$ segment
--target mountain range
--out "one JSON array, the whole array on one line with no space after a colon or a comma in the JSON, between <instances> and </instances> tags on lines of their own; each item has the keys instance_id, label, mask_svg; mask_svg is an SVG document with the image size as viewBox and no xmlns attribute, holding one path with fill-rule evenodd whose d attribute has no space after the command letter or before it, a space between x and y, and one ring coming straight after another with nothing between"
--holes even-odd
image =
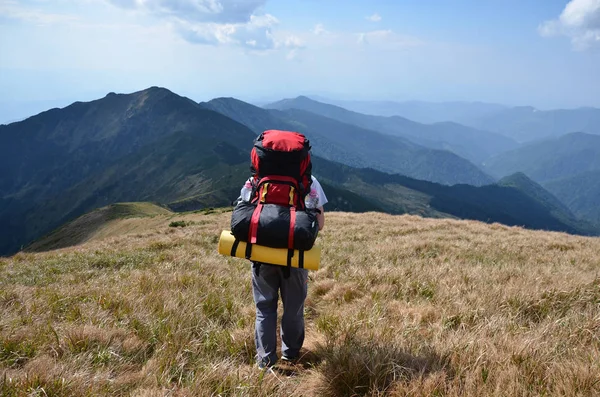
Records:
<instances>
[{"instance_id":1,"label":"mountain range","mask_svg":"<svg viewBox=\"0 0 600 397\"><path fill-rule=\"evenodd\" d=\"M471 120L465 123L476 128L480 128L499 133L512 138L519 142L527 142L556 137L567 134L577 132L600 135L600 109L594 108L587 108L551 110L544 111L531 107L513 107L476 119Z\"/></svg>"},{"instance_id":2,"label":"mountain range","mask_svg":"<svg viewBox=\"0 0 600 397\"><path fill-rule=\"evenodd\" d=\"M343 101L321 98L320 101L362 113L381 116L399 116L422 123L453 122L478 129L498 133L521 143L555 137L574 132L583 132L591 134L600 134L600 109L588 107L568 109L540 110L530 106L521 106L515 107L479 102L445 102L437 103L418 101L399 102L389 101Z\"/></svg>"},{"instance_id":3,"label":"mountain range","mask_svg":"<svg viewBox=\"0 0 600 397\"><path fill-rule=\"evenodd\" d=\"M383 211L391 213L410 213L436 217L455 217L582 234L598 234L598 228L575 218L569 210L557 204L543 188L524 176L515 179L517 184L495 183L471 163L450 152L425 148L404 138L376 132L303 110L266 110L232 99L222 98L200 104L161 88L153 87L133 94L111 94L92 102L77 102L63 109L53 109L19 122L0 127L0 170L4 177L0 181L0 254L9 254L69 221L96 208L119 202L144 201L155 202L171 210L184 211L228 205L237 197L241 183L248 177L249 153L253 138L264 129L275 128L298 130L307 134L313 144L315 173L328 193L330 202L325 210L358 211ZM449 177L471 177L482 186L439 184L430 181ZM392 167L402 167L428 177L427 181L400 174Z\"/></svg>"},{"instance_id":4,"label":"mountain range","mask_svg":"<svg viewBox=\"0 0 600 397\"><path fill-rule=\"evenodd\" d=\"M201 194L209 204L211 194L220 195L220 190L229 188L217 182L222 174L228 174L227 168L240 148L247 148L252 144L253 134L244 126L218 113L203 109L194 102L164 89L154 88L127 95L110 94L101 100L85 103L75 103L63 109L53 109L23 121L0 127L0 168L4 177L0 180L0 252L12 251L28 241L93 208L119 201L155 200L164 202ZM223 131L227 131L227 139L222 138Z\"/></svg>"},{"instance_id":5,"label":"mountain range","mask_svg":"<svg viewBox=\"0 0 600 397\"><path fill-rule=\"evenodd\" d=\"M594 135L583 133L571 133L563 136L529 144L515 150L503 153L491 159L485 164L485 168L489 173L498 177L518 172L522 172L542 185L568 206L575 215L596 223L600 223L600 135Z\"/></svg>"},{"instance_id":6,"label":"mountain range","mask_svg":"<svg viewBox=\"0 0 600 397\"><path fill-rule=\"evenodd\" d=\"M301 109L360 126L367 126L390 135L396 135L431 148L443 148L454 152L482 166L483 170L497 179L517 173L523 173L546 188L566 204L574 216L599 225L600 219L600 181L594 171L599 170L600 152L600 136L580 132L567 134L525 144L518 144L510 138L497 134L474 129L451 122L440 122L428 125L419 123L397 116L387 117L366 115L329 104L319 102L306 97L298 97L266 105L267 108L286 109ZM552 133L558 133L561 127L566 131L588 121L589 118L578 119L578 115L585 109L545 112L534 112L540 119L553 126ZM464 108L466 113L478 110L490 117L502 111L509 120L522 113L523 108L507 108L494 105L455 103L446 108L446 114ZM418 102L435 115L435 108ZM588 115L593 115L597 109L588 109ZM558 120L557 126L551 123L552 118Z\"/></svg>"},{"instance_id":7,"label":"mountain range","mask_svg":"<svg viewBox=\"0 0 600 397\"><path fill-rule=\"evenodd\" d=\"M452 122L440 122L432 124L421 124L399 116L384 117L368 115L352 111L336 106L315 101L307 97L302 96L294 99L288 99L264 106L269 109L288 110L297 109L313 113L345 123L386 134L401 137L423 146L433 149L447 150L478 164L482 163L488 158L502 152L516 148L518 143L502 135L468 127Z\"/></svg>"},{"instance_id":8,"label":"mountain range","mask_svg":"<svg viewBox=\"0 0 600 397\"><path fill-rule=\"evenodd\" d=\"M462 101L444 102L408 101L378 101L356 100L339 100L316 96L309 96L314 100L325 103L335 105L356 112L371 115L384 116L388 117L393 116L400 116L420 123L431 124L438 122L452 121L457 123L466 124L471 120L477 120L504 110L509 108L507 106L496 104L480 102L466 102Z\"/></svg>"},{"instance_id":9,"label":"mountain range","mask_svg":"<svg viewBox=\"0 0 600 397\"><path fill-rule=\"evenodd\" d=\"M249 127L257 134L267 129L277 129L300 130L313 142L314 153L326 159L357 167L370 167L386 172L403 174L411 177L449 185L459 183L471 184L478 186L495 181L472 163L452 152L445 150L434 149L422 146L403 137L381 133L355 124L303 109L294 108L282 110L262 109L232 98L218 98L200 105L223 114Z\"/></svg>"}]
</instances>

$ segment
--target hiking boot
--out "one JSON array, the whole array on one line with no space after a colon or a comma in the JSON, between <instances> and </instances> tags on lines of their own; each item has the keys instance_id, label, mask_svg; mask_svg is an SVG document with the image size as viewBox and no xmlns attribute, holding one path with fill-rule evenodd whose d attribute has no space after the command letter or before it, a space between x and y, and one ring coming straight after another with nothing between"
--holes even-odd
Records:
<instances>
[{"instance_id":1,"label":"hiking boot","mask_svg":"<svg viewBox=\"0 0 600 397\"><path fill-rule=\"evenodd\" d=\"M271 369L274 365L274 363L267 362L263 361L258 361L257 363L257 367L261 370Z\"/></svg>"},{"instance_id":2,"label":"hiking boot","mask_svg":"<svg viewBox=\"0 0 600 397\"><path fill-rule=\"evenodd\" d=\"M282 358L282 360L288 363L293 364L297 363L299 359L299 356L293 356L295 357L283 355Z\"/></svg>"}]
</instances>

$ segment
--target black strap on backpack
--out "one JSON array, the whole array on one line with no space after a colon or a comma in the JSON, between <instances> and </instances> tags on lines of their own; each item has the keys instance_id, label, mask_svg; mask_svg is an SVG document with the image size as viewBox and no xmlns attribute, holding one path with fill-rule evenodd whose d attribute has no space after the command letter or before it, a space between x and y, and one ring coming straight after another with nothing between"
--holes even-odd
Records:
<instances>
[{"instance_id":1,"label":"black strap on backpack","mask_svg":"<svg viewBox=\"0 0 600 397\"><path fill-rule=\"evenodd\" d=\"M247 242L246 245L245 254L245 258L249 260L251 257L252 248L252 244L249 242Z\"/></svg>"},{"instance_id":2,"label":"black strap on backpack","mask_svg":"<svg viewBox=\"0 0 600 397\"><path fill-rule=\"evenodd\" d=\"M287 265L282 269L284 278L287 279L290 277L290 273L291 273L290 269L292 268L292 261L294 254L294 250L295 249L292 248L288 249L287 261Z\"/></svg>"},{"instance_id":3,"label":"black strap on backpack","mask_svg":"<svg viewBox=\"0 0 600 397\"><path fill-rule=\"evenodd\" d=\"M233 257L237 256L236 255L237 249L239 245L240 240L236 239L235 239L231 249L230 255Z\"/></svg>"}]
</instances>

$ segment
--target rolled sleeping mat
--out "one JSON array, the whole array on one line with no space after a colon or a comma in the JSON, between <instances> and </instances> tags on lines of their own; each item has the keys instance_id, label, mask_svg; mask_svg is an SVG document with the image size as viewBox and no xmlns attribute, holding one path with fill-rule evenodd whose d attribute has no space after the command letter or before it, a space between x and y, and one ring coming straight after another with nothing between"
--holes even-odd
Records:
<instances>
[{"instance_id":1,"label":"rolled sleeping mat","mask_svg":"<svg viewBox=\"0 0 600 397\"><path fill-rule=\"evenodd\" d=\"M287 266L288 253L288 249L284 248L272 248L253 244L251 252L250 260L275 265ZM221 255L230 256L241 258L246 258L245 254L246 248L246 242L237 240L237 246L234 248L236 240L230 231L222 231L218 245L218 251ZM296 268L300 267L300 256L303 255L303 268L310 270L319 270L321 247L314 246L310 250L302 251L295 250L291 262L291 266Z\"/></svg>"}]
</instances>

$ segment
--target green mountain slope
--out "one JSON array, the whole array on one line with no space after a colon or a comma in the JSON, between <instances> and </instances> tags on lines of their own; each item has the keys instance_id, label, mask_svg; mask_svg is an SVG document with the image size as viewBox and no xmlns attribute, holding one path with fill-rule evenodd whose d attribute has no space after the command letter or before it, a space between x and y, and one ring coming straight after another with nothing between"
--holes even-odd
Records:
<instances>
[{"instance_id":1,"label":"green mountain slope","mask_svg":"<svg viewBox=\"0 0 600 397\"><path fill-rule=\"evenodd\" d=\"M529 178L523 173L519 172L502 178L497 184L501 186L512 187L516 188L539 202L545 207L554 211L564 213L569 216L572 216L569 209L555 197L541 186Z\"/></svg>"},{"instance_id":2,"label":"green mountain slope","mask_svg":"<svg viewBox=\"0 0 600 397\"><path fill-rule=\"evenodd\" d=\"M499 181L497 185L515 188L536 201L550 212L552 216L559 220L565 224L583 230L588 230L591 235L596 228L588 219L577 220L577 215L572 212L567 205L562 202L549 191L529 178L524 173L517 173L506 177Z\"/></svg>"},{"instance_id":3,"label":"green mountain slope","mask_svg":"<svg viewBox=\"0 0 600 397\"><path fill-rule=\"evenodd\" d=\"M0 168L5 176L0 181L0 190L3 196L13 194L18 196L25 192L32 194L28 189L44 187L34 193L43 196L60 191L123 156L132 153L141 147L175 131L196 129L201 130L204 125L224 118L201 109L192 101L174 94L166 89L153 87L133 94L125 95L109 94L104 98L87 103L77 102L63 109L53 109L19 122L0 127Z\"/></svg>"},{"instance_id":4,"label":"green mountain slope","mask_svg":"<svg viewBox=\"0 0 600 397\"><path fill-rule=\"evenodd\" d=\"M355 169L321 159L315 159L315 166L319 171L319 178L368 198L389 213L408 213L431 217L452 217L477 220L485 222L497 222L509 225L517 225L535 229L554 230L587 235L599 235L600 229L575 219L573 215L539 186L531 181L527 183L519 178L506 179L504 183L478 187L463 185L447 186L414 179L399 175L392 175L369 169Z\"/></svg>"},{"instance_id":5,"label":"green mountain slope","mask_svg":"<svg viewBox=\"0 0 600 397\"><path fill-rule=\"evenodd\" d=\"M291 109L285 111L265 110L230 98L218 98L202 105L234 119L258 132L272 128L283 128L301 131L307 135L313 144L315 154L330 160L357 167L371 167L385 172L402 174L415 178L446 184L466 183L480 186L494 181L471 163L448 151L428 149L402 138L379 133L306 111Z\"/></svg>"},{"instance_id":6,"label":"green mountain slope","mask_svg":"<svg viewBox=\"0 0 600 397\"><path fill-rule=\"evenodd\" d=\"M600 178L596 177L600 168L600 136L582 133L572 133L561 137L530 144L514 151L508 152L492 158L486 165L486 169L492 174L498 176L511 174L517 172L523 172L537 182L541 184L565 204L578 217L589 222L598 222L598 208L600 208Z\"/></svg>"},{"instance_id":7,"label":"green mountain slope","mask_svg":"<svg viewBox=\"0 0 600 397\"><path fill-rule=\"evenodd\" d=\"M518 147L517 143L511 139L499 134L478 130L452 122L440 122L433 124L421 124L399 116L385 117L368 115L351 111L340 107L319 102L303 96L292 99L287 99L266 106L267 108L281 110L296 109L303 110L343 122L383 133L407 138L416 143L430 148L447 150L457 154L477 164L494 155Z\"/></svg>"},{"instance_id":8,"label":"green mountain slope","mask_svg":"<svg viewBox=\"0 0 600 397\"><path fill-rule=\"evenodd\" d=\"M550 181L544 184L544 186L571 209L576 216L587 221L600 225L600 170L596 170L582 173L574 176Z\"/></svg>"},{"instance_id":9,"label":"green mountain slope","mask_svg":"<svg viewBox=\"0 0 600 397\"><path fill-rule=\"evenodd\" d=\"M235 199L248 171L248 155L227 143L216 139L212 141L205 136L190 131L175 133L123 159L65 191L62 195L48 201L41 206L39 211L55 220L53 228L90 210L117 202L138 201L152 201L166 204L184 199L195 199L193 209L210 206L225 205ZM27 222L34 222L34 218L29 214Z\"/></svg>"},{"instance_id":10,"label":"green mountain slope","mask_svg":"<svg viewBox=\"0 0 600 397\"><path fill-rule=\"evenodd\" d=\"M134 94L122 95L110 94L99 100L86 103L76 103L64 109L54 109L20 122L0 127L0 167L3 177L0 182L0 253L12 251L65 222L94 208L120 201L154 200L154 198L173 200L204 190L200 187L195 188L178 179L184 167L192 176L208 165L219 170L220 163L212 161L217 157L225 164L240 160L238 148L249 148L255 135L246 127L220 114L201 107L194 102L161 88L151 88ZM182 139L172 139L176 135Z\"/></svg>"}]
</instances>

